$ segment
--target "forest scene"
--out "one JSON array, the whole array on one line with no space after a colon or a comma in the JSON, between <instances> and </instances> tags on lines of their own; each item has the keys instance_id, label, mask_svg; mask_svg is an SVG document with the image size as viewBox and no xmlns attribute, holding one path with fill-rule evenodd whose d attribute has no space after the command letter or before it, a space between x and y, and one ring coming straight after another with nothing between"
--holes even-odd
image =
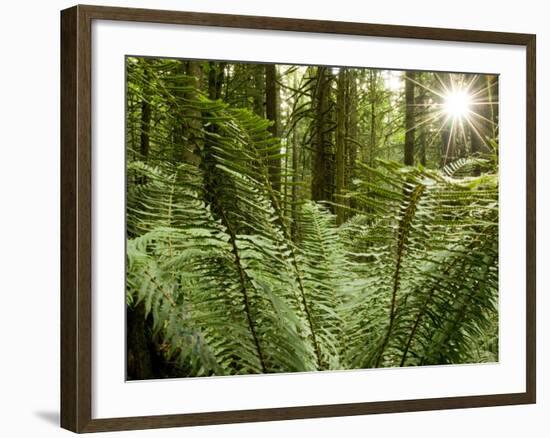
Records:
<instances>
[{"instance_id":1,"label":"forest scene","mask_svg":"<svg viewBox=\"0 0 550 438\"><path fill-rule=\"evenodd\" d=\"M128 380L279 373L498 362L499 326L498 303L498 76L485 74L387 70L371 68L270 64L128 56L126 60L126 374Z\"/></svg>"}]
</instances>

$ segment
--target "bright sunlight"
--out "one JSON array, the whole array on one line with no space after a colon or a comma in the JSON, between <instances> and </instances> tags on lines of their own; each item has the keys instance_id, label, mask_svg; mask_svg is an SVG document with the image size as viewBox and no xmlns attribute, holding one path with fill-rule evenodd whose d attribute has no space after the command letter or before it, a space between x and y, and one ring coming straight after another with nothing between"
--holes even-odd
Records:
<instances>
[{"instance_id":1,"label":"bright sunlight","mask_svg":"<svg viewBox=\"0 0 550 438\"><path fill-rule=\"evenodd\" d=\"M470 107L472 102L472 97L466 90L462 89L452 91L446 95L445 94L443 108L446 113L450 116L457 119L466 117L470 111Z\"/></svg>"}]
</instances>

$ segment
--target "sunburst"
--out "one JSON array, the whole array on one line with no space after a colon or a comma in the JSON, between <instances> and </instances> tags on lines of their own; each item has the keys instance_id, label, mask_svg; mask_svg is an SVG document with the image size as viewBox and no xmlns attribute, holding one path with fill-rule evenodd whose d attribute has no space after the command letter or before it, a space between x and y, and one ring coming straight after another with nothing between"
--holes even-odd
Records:
<instances>
[{"instance_id":1,"label":"sunburst","mask_svg":"<svg viewBox=\"0 0 550 438\"><path fill-rule=\"evenodd\" d=\"M441 74L435 73L436 84L427 85L404 74L405 80L409 80L427 92L428 99L423 103L413 105L417 107L423 107L422 115L411 129L412 130L424 125L430 124L434 133L429 143L426 147L430 147L442 131L447 135L445 149L444 163L446 163L450 152L460 141L466 144L468 135L478 137L486 148L491 149L487 138L496 136L496 124L492 119L483 115L491 105L498 105L498 101L491 99L491 88L495 86L495 82L480 81L481 76L477 74Z\"/></svg>"},{"instance_id":2,"label":"sunburst","mask_svg":"<svg viewBox=\"0 0 550 438\"><path fill-rule=\"evenodd\" d=\"M445 95L443 105L443 111L455 119L459 119L463 118L468 117L471 108L472 96L467 91L462 89L452 91Z\"/></svg>"}]
</instances>

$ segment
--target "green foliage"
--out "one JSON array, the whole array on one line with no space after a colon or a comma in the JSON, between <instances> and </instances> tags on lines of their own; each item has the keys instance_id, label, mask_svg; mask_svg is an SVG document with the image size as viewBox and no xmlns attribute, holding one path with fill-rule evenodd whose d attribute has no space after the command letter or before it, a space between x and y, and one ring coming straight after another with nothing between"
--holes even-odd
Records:
<instances>
[{"instance_id":1,"label":"green foliage","mask_svg":"<svg viewBox=\"0 0 550 438\"><path fill-rule=\"evenodd\" d=\"M143 302L147 315L153 316L155 334L162 340L159 348L166 359L175 361L184 376L266 373L494 361L498 354L498 180L492 163L480 158L455 163L440 171L403 167L395 162L380 162L376 168L364 166L356 173L353 187L346 195L350 218L339 227L328 207L311 201L301 203L293 218L281 205L281 193L273 190L269 180L271 159L280 155L280 143L267 131L271 123L243 108L237 109L203 94L190 77L178 71L171 60L148 63L138 61L129 63L129 100L148 98L155 109L151 139L156 154L140 155L133 133L128 135L127 258L127 305ZM139 124L139 113L128 120L130 132Z\"/></svg>"},{"instance_id":2,"label":"green foliage","mask_svg":"<svg viewBox=\"0 0 550 438\"><path fill-rule=\"evenodd\" d=\"M356 191L350 194L369 211L343 226L343 237L347 244L357 275L366 279L367 284L350 309L347 319L351 321L349 353L353 366L366 367L464 363L471 356L470 346L490 329L497 313L498 289L498 195L497 176L493 174L455 179L442 172L403 168L395 163L386 162L376 169L364 167L365 179L357 182Z\"/></svg>"}]
</instances>

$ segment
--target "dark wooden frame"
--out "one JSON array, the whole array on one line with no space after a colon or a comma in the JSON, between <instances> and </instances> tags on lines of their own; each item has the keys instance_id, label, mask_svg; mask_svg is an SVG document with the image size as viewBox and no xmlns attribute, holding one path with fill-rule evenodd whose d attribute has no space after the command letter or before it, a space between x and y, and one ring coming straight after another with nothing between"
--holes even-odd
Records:
<instances>
[{"instance_id":1,"label":"dark wooden frame","mask_svg":"<svg viewBox=\"0 0 550 438\"><path fill-rule=\"evenodd\" d=\"M279 420L401 412L536 403L536 323L535 242L536 128L535 124L536 98L536 35L524 34L340 22L264 17L89 6L80 5L61 11L61 426L75 432L88 432ZM307 32L502 44L525 46L527 57L526 69L527 79L526 101L527 105L527 179L526 292L527 308L526 331L526 392L518 393L313 406L119 418L92 419L92 352L91 225L91 179L92 175L91 138L91 20L113 20Z\"/></svg>"}]
</instances>

